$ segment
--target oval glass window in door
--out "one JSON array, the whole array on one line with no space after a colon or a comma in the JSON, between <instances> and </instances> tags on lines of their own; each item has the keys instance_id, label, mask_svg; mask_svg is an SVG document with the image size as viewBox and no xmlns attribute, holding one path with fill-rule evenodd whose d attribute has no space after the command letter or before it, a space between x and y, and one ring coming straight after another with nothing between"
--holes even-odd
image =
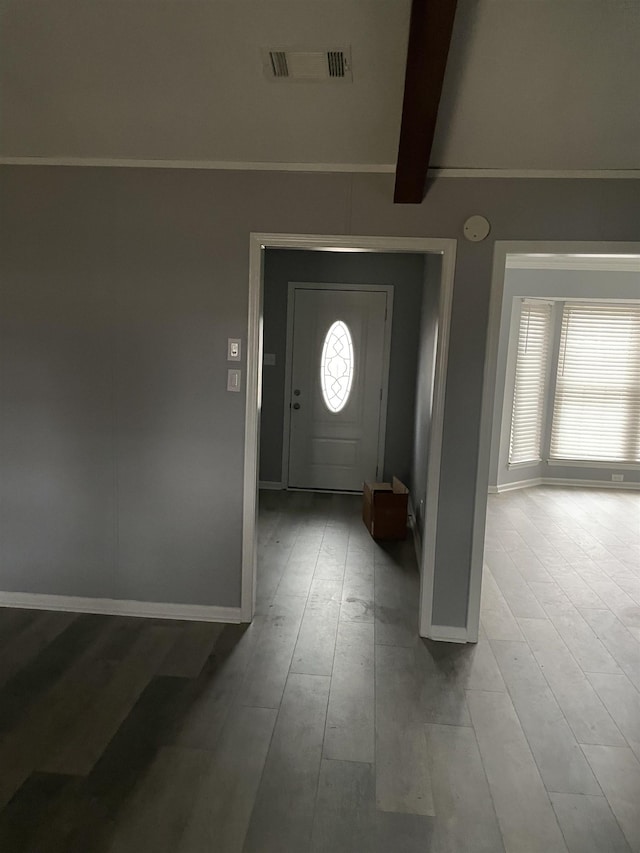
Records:
<instances>
[{"instance_id":1,"label":"oval glass window in door","mask_svg":"<svg viewBox=\"0 0 640 853\"><path fill-rule=\"evenodd\" d=\"M348 326L341 320L336 320L327 331L322 351L320 369L320 381L324 402L330 412L337 413L343 409L348 401L352 386L354 370L354 361L353 342Z\"/></svg>"}]
</instances>

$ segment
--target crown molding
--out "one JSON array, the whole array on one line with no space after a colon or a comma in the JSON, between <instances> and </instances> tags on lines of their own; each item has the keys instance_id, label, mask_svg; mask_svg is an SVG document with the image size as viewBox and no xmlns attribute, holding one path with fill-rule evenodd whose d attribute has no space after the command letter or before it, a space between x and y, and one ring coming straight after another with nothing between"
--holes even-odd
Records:
<instances>
[{"instance_id":1,"label":"crown molding","mask_svg":"<svg viewBox=\"0 0 640 853\"><path fill-rule=\"evenodd\" d=\"M540 179L640 179L640 169L591 169L581 170L559 169L528 169L506 168L502 169L492 168L431 168L428 173L428 177L454 178L505 178Z\"/></svg>"},{"instance_id":2,"label":"crown molding","mask_svg":"<svg viewBox=\"0 0 640 853\"><path fill-rule=\"evenodd\" d=\"M152 159L96 157L34 156L0 156L0 165L135 168L240 171L278 171L289 172L393 174L396 168L395 163L322 163L207 160ZM433 167L428 170L428 178L491 178L514 179L618 179L629 180L640 179L640 169L547 170L536 169L454 168Z\"/></svg>"},{"instance_id":3,"label":"crown molding","mask_svg":"<svg viewBox=\"0 0 640 853\"><path fill-rule=\"evenodd\" d=\"M341 173L394 173L395 164L324 163L260 162L199 160L149 159L123 158L66 157L0 157L0 165L90 167L170 169L237 171L267 171Z\"/></svg>"}]
</instances>

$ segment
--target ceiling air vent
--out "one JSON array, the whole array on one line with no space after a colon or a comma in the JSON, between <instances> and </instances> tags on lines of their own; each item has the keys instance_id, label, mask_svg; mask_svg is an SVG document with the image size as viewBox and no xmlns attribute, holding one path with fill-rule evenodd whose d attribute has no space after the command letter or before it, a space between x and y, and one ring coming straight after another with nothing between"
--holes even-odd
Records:
<instances>
[{"instance_id":1,"label":"ceiling air vent","mask_svg":"<svg viewBox=\"0 0 640 853\"><path fill-rule=\"evenodd\" d=\"M269 54L272 73L274 78L288 77L289 75L286 52L282 51L271 51Z\"/></svg>"},{"instance_id":2,"label":"ceiling air vent","mask_svg":"<svg viewBox=\"0 0 640 853\"><path fill-rule=\"evenodd\" d=\"M329 76L340 78L345 76L345 57L343 51L329 51L327 54L327 58L329 70Z\"/></svg>"},{"instance_id":3,"label":"ceiling air vent","mask_svg":"<svg viewBox=\"0 0 640 853\"><path fill-rule=\"evenodd\" d=\"M350 55L349 49L335 50L305 50L285 48L274 50L263 50L263 63L265 75L272 81L280 81L285 80L305 82L352 82Z\"/></svg>"}]
</instances>

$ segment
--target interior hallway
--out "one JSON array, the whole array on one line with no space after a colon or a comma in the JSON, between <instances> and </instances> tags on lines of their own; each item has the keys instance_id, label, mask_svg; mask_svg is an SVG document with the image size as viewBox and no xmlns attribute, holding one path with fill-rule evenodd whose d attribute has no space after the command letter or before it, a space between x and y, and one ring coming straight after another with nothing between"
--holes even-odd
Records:
<instances>
[{"instance_id":1,"label":"interior hallway","mask_svg":"<svg viewBox=\"0 0 640 853\"><path fill-rule=\"evenodd\" d=\"M477 646L438 645L416 637L418 579L411 540L381 548L370 539L360 519L360 500L355 497L271 492L261 493L260 585L257 617L250 628L8 610L0 611L0 848L15 853L123 853L145 849L169 853L275 853L385 851L597 853L640 850L640 695L640 581L638 496L633 493L545 488L490 498L481 636Z\"/></svg>"}]
</instances>

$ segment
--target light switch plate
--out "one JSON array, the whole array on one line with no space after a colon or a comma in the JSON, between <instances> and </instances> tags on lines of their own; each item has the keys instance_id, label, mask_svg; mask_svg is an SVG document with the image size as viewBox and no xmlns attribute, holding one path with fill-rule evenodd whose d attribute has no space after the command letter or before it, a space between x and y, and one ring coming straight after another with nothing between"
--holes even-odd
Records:
<instances>
[{"instance_id":1,"label":"light switch plate","mask_svg":"<svg viewBox=\"0 0 640 853\"><path fill-rule=\"evenodd\" d=\"M241 339L228 338L228 352L227 361L241 361Z\"/></svg>"},{"instance_id":2,"label":"light switch plate","mask_svg":"<svg viewBox=\"0 0 640 853\"><path fill-rule=\"evenodd\" d=\"M241 369L229 369L228 371L227 390L233 392L239 392L241 389Z\"/></svg>"}]
</instances>

